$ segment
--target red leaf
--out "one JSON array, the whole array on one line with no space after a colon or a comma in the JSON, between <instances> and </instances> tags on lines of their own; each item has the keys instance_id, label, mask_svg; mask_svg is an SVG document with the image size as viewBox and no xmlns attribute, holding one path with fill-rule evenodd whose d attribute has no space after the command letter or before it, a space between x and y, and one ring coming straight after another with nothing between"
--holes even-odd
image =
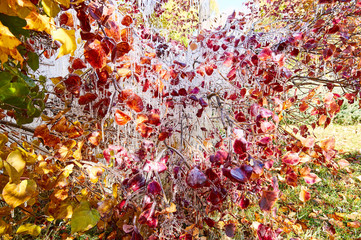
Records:
<instances>
[{"instance_id":1,"label":"red leaf","mask_svg":"<svg viewBox=\"0 0 361 240\"><path fill-rule=\"evenodd\" d=\"M262 194L261 201L260 199L259 205L261 209L261 210L266 211L270 211L277 200L278 198L278 191L263 191Z\"/></svg>"},{"instance_id":2,"label":"red leaf","mask_svg":"<svg viewBox=\"0 0 361 240\"><path fill-rule=\"evenodd\" d=\"M205 65L205 71L208 76L212 75L213 71L213 66L211 66L207 65L206 67Z\"/></svg>"},{"instance_id":3,"label":"red leaf","mask_svg":"<svg viewBox=\"0 0 361 240\"><path fill-rule=\"evenodd\" d=\"M131 117L120 110L118 108L115 113L115 120L118 125L124 125L131 120Z\"/></svg>"},{"instance_id":4,"label":"red leaf","mask_svg":"<svg viewBox=\"0 0 361 240\"><path fill-rule=\"evenodd\" d=\"M247 182L248 179L245 171L244 171L240 168L234 168L236 169L231 169L230 174L232 178L229 180L233 180L238 182L243 183Z\"/></svg>"},{"instance_id":5,"label":"red leaf","mask_svg":"<svg viewBox=\"0 0 361 240\"><path fill-rule=\"evenodd\" d=\"M120 42L113 48L111 56L111 61L114 62L119 58L123 56L131 50L131 46L126 42Z\"/></svg>"},{"instance_id":6,"label":"red leaf","mask_svg":"<svg viewBox=\"0 0 361 240\"><path fill-rule=\"evenodd\" d=\"M157 194L161 195L162 190L160 184L156 181L151 181L153 182L149 183L147 188L148 192L149 193L153 195L157 195Z\"/></svg>"},{"instance_id":7,"label":"red leaf","mask_svg":"<svg viewBox=\"0 0 361 240\"><path fill-rule=\"evenodd\" d=\"M97 98L97 95L93 93L87 93L84 95L80 96L78 101L79 105L85 105L93 101Z\"/></svg>"},{"instance_id":8,"label":"red leaf","mask_svg":"<svg viewBox=\"0 0 361 240\"><path fill-rule=\"evenodd\" d=\"M106 54L99 40L94 40L92 41L88 41L85 45L84 50L84 54L85 58L88 62L93 68L101 68L105 66L106 64Z\"/></svg>"},{"instance_id":9,"label":"red leaf","mask_svg":"<svg viewBox=\"0 0 361 240\"><path fill-rule=\"evenodd\" d=\"M114 39L115 42L119 42L121 39L121 31L119 25L113 21L107 21L108 27L104 29L107 35L108 39L110 38ZM109 50L107 53L109 53L110 49Z\"/></svg>"},{"instance_id":10,"label":"red leaf","mask_svg":"<svg viewBox=\"0 0 361 240\"><path fill-rule=\"evenodd\" d=\"M74 70L81 69L85 68L86 66L86 65L80 58L76 58L73 60L72 67Z\"/></svg>"},{"instance_id":11,"label":"red leaf","mask_svg":"<svg viewBox=\"0 0 361 240\"><path fill-rule=\"evenodd\" d=\"M241 201L240 199L239 206L242 208L240 209L245 209L249 206L250 202L250 200L244 196L242 196Z\"/></svg>"},{"instance_id":12,"label":"red leaf","mask_svg":"<svg viewBox=\"0 0 361 240\"><path fill-rule=\"evenodd\" d=\"M227 77L229 80L230 81L236 78L236 69L234 68L233 67L229 73L228 73Z\"/></svg>"},{"instance_id":13,"label":"red leaf","mask_svg":"<svg viewBox=\"0 0 361 240\"><path fill-rule=\"evenodd\" d=\"M283 156L282 161L283 163L291 165L297 165L299 163L300 159L297 153L288 152Z\"/></svg>"},{"instance_id":14,"label":"red leaf","mask_svg":"<svg viewBox=\"0 0 361 240\"><path fill-rule=\"evenodd\" d=\"M159 142L160 141L163 141L169 137L169 133L167 132L161 132L158 137Z\"/></svg>"},{"instance_id":15,"label":"red leaf","mask_svg":"<svg viewBox=\"0 0 361 240\"><path fill-rule=\"evenodd\" d=\"M144 108L142 99L137 95L136 94L132 94L127 100L126 103L128 106L130 108L137 112L139 112L143 111L143 107Z\"/></svg>"},{"instance_id":16,"label":"red leaf","mask_svg":"<svg viewBox=\"0 0 361 240\"><path fill-rule=\"evenodd\" d=\"M76 74L69 74L67 79L64 82L66 87L68 91L76 95L78 95L80 90L81 82L81 78Z\"/></svg>"},{"instance_id":17,"label":"red leaf","mask_svg":"<svg viewBox=\"0 0 361 240\"><path fill-rule=\"evenodd\" d=\"M340 29L338 25L337 24L335 25L326 32L329 34L335 34L333 33L339 32Z\"/></svg>"},{"instance_id":18,"label":"red leaf","mask_svg":"<svg viewBox=\"0 0 361 240\"><path fill-rule=\"evenodd\" d=\"M136 130L140 133L142 137L147 138L153 133L153 128L146 125L147 124L142 123L137 125Z\"/></svg>"},{"instance_id":19,"label":"red leaf","mask_svg":"<svg viewBox=\"0 0 361 240\"><path fill-rule=\"evenodd\" d=\"M239 138L241 139L236 139L233 146L235 153L240 154L240 155L246 152L247 148L247 141L243 138Z\"/></svg>"},{"instance_id":20,"label":"red leaf","mask_svg":"<svg viewBox=\"0 0 361 240\"><path fill-rule=\"evenodd\" d=\"M354 103L355 95L356 94L351 93L347 93L343 96L348 100L349 105L350 104Z\"/></svg>"},{"instance_id":21,"label":"red leaf","mask_svg":"<svg viewBox=\"0 0 361 240\"><path fill-rule=\"evenodd\" d=\"M267 47L263 49L258 56L259 59L263 61L265 61L272 58L272 50L269 48Z\"/></svg>"},{"instance_id":22,"label":"red leaf","mask_svg":"<svg viewBox=\"0 0 361 240\"><path fill-rule=\"evenodd\" d=\"M261 224L260 224L257 229L257 233L259 240L275 240L277 236L276 235L274 231L268 226Z\"/></svg>"},{"instance_id":23,"label":"red leaf","mask_svg":"<svg viewBox=\"0 0 361 240\"><path fill-rule=\"evenodd\" d=\"M309 106L306 102L303 101L299 108L301 112L303 112L307 110Z\"/></svg>"},{"instance_id":24,"label":"red leaf","mask_svg":"<svg viewBox=\"0 0 361 240\"><path fill-rule=\"evenodd\" d=\"M216 222L212 219L210 218L206 217L203 219L209 227L213 227L214 226Z\"/></svg>"},{"instance_id":25,"label":"red leaf","mask_svg":"<svg viewBox=\"0 0 361 240\"><path fill-rule=\"evenodd\" d=\"M323 51L323 57L325 61L329 59L333 54L333 50L329 48L325 48Z\"/></svg>"},{"instance_id":26,"label":"red leaf","mask_svg":"<svg viewBox=\"0 0 361 240\"><path fill-rule=\"evenodd\" d=\"M191 187L194 188L198 188L203 187L206 185L207 181L207 176L200 170L196 167L194 168L188 172L186 179L187 184Z\"/></svg>"},{"instance_id":27,"label":"red leaf","mask_svg":"<svg viewBox=\"0 0 361 240\"><path fill-rule=\"evenodd\" d=\"M91 30L90 22L88 16L85 12L86 11L80 10L77 11L77 16L80 22L80 28L85 32L90 32Z\"/></svg>"}]
</instances>

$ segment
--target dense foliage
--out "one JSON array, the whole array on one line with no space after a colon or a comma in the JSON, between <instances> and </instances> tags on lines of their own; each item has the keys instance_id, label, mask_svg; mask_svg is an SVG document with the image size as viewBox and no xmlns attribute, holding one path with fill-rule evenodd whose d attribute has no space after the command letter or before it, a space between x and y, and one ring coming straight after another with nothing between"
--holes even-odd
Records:
<instances>
[{"instance_id":1,"label":"dense foliage","mask_svg":"<svg viewBox=\"0 0 361 240\"><path fill-rule=\"evenodd\" d=\"M163 2L137 1L76 0L5 0L0 4L0 59L2 63L0 76L1 130L1 205L0 234L7 239L20 234L53 238L60 232L63 238L80 234L94 227L101 239L167 239L218 238L221 233L233 238L239 226L247 226L260 239L276 239L289 231L289 225L278 211L275 204L282 195L277 181L293 186L304 184L299 195L302 202L310 200L310 190L306 187L321 181L311 168L313 164L325 166L336 175L339 166L335 163L334 138L317 141L312 134L312 128L329 125L345 101L352 103L358 100L360 87L360 50L359 45L361 2L352 0L288 1L284 0L249 3L250 14L236 13L229 16L225 25L213 30L183 31L189 41L188 45L169 39L154 27L154 18L165 21ZM67 77L48 78L37 74L40 56L50 57L56 53L58 58L71 54ZM291 133L280 122L293 121L299 112L313 115L315 120L310 125L298 124ZM238 216L237 212L257 204L262 214L254 223ZM180 9L197 7L190 1L182 1ZM192 19L181 19L185 26L199 26ZM65 225L71 227L71 232L66 231Z\"/></svg>"}]
</instances>

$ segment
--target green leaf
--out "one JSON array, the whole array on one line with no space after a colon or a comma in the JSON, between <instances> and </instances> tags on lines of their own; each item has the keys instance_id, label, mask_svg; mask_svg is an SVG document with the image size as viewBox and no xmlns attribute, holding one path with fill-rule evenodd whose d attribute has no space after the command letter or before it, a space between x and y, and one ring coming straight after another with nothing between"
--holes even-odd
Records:
<instances>
[{"instance_id":1,"label":"green leaf","mask_svg":"<svg viewBox=\"0 0 361 240\"><path fill-rule=\"evenodd\" d=\"M26 98L25 98L29 93L29 88L25 85L23 83L13 82L14 83L9 83L1 87L0 88L0 101L6 104L22 108L26 108L26 101L25 103Z\"/></svg>"},{"instance_id":2,"label":"green leaf","mask_svg":"<svg viewBox=\"0 0 361 240\"><path fill-rule=\"evenodd\" d=\"M26 75L20 72L19 73L18 77L19 76L23 81L24 79L24 83L25 81L29 87L35 87L36 85L33 79Z\"/></svg>"},{"instance_id":3,"label":"green leaf","mask_svg":"<svg viewBox=\"0 0 361 240\"><path fill-rule=\"evenodd\" d=\"M17 229L16 233L19 234L29 234L33 236L38 236L41 232L41 227L33 224L28 223L23 225L22 225Z\"/></svg>"},{"instance_id":4,"label":"green leaf","mask_svg":"<svg viewBox=\"0 0 361 240\"><path fill-rule=\"evenodd\" d=\"M0 20L2 23L4 25L9 28L10 31L16 36L22 35L26 37L29 37L30 31L22 28L27 25L27 24L26 20L23 19L16 16L10 16L0 13Z\"/></svg>"},{"instance_id":5,"label":"green leaf","mask_svg":"<svg viewBox=\"0 0 361 240\"><path fill-rule=\"evenodd\" d=\"M60 9L59 5L58 4L52 0L42 0L42 2L41 2L45 13L50 17L54 17L59 13Z\"/></svg>"},{"instance_id":6,"label":"green leaf","mask_svg":"<svg viewBox=\"0 0 361 240\"><path fill-rule=\"evenodd\" d=\"M10 83L10 81L11 81L13 77L9 72L5 71L1 72L0 73L0 86L2 86L6 84Z\"/></svg>"},{"instance_id":7,"label":"green leaf","mask_svg":"<svg viewBox=\"0 0 361 240\"><path fill-rule=\"evenodd\" d=\"M90 206L89 202L83 201L82 201L76 209L75 207L71 220L71 232L72 234L76 232L83 232L88 230L95 226L100 219L100 215L98 211L94 209L91 209Z\"/></svg>"},{"instance_id":8,"label":"green leaf","mask_svg":"<svg viewBox=\"0 0 361 240\"><path fill-rule=\"evenodd\" d=\"M27 55L28 55L28 59L27 62L30 67L33 71L36 71L39 67L39 58L38 54L37 54L33 52L28 52Z\"/></svg>"}]
</instances>

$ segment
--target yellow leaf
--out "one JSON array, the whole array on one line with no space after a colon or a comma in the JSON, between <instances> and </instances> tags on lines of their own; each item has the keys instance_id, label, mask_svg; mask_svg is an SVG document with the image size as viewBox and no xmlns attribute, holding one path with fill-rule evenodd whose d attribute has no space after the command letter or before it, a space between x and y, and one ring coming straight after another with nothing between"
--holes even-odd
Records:
<instances>
[{"instance_id":1,"label":"yellow leaf","mask_svg":"<svg viewBox=\"0 0 361 240\"><path fill-rule=\"evenodd\" d=\"M73 156L76 160L80 160L82 159L81 150L84 144L84 141L81 141L77 143L78 149L74 151Z\"/></svg>"},{"instance_id":2,"label":"yellow leaf","mask_svg":"<svg viewBox=\"0 0 361 240\"><path fill-rule=\"evenodd\" d=\"M112 186L112 194L115 199L118 197L118 183L114 183Z\"/></svg>"},{"instance_id":3,"label":"yellow leaf","mask_svg":"<svg viewBox=\"0 0 361 240\"><path fill-rule=\"evenodd\" d=\"M9 231L11 226L9 226L11 225L7 223L1 219L0 220L0 236L3 235Z\"/></svg>"},{"instance_id":4,"label":"yellow leaf","mask_svg":"<svg viewBox=\"0 0 361 240\"><path fill-rule=\"evenodd\" d=\"M132 72L130 69L126 68L121 68L117 70L117 75L118 73L119 77L130 77Z\"/></svg>"},{"instance_id":5,"label":"yellow leaf","mask_svg":"<svg viewBox=\"0 0 361 240\"><path fill-rule=\"evenodd\" d=\"M98 182L98 178L103 174L104 170L103 168L95 166L92 166L87 168L87 171L89 175L89 177L92 183L96 183Z\"/></svg>"},{"instance_id":6,"label":"yellow leaf","mask_svg":"<svg viewBox=\"0 0 361 240\"><path fill-rule=\"evenodd\" d=\"M72 164L68 165L68 166L64 168L62 175L64 175L64 177L69 177L69 176L73 171L74 164Z\"/></svg>"},{"instance_id":7,"label":"yellow leaf","mask_svg":"<svg viewBox=\"0 0 361 240\"><path fill-rule=\"evenodd\" d=\"M61 202L60 206L57 206L53 214L54 218L57 219L68 219L72 218L74 207L72 202L68 201L65 201Z\"/></svg>"},{"instance_id":8,"label":"yellow leaf","mask_svg":"<svg viewBox=\"0 0 361 240\"><path fill-rule=\"evenodd\" d=\"M16 48L17 46L21 44L21 42L11 33L9 29L0 22L0 59L2 63L6 62L8 59L8 55L12 56L15 60L22 62L23 60Z\"/></svg>"},{"instance_id":9,"label":"yellow leaf","mask_svg":"<svg viewBox=\"0 0 361 240\"><path fill-rule=\"evenodd\" d=\"M8 137L4 134L0 134L0 146L2 146L6 143L8 142Z\"/></svg>"},{"instance_id":10,"label":"yellow leaf","mask_svg":"<svg viewBox=\"0 0 361 240\"><path fill-rule=\"evenodd\" d=\"M169 208L168 206L165 210L167 213L173 213L177 211L176 206L174 203L171 203Z\"/></svg>"},{"instance_id":11,"label":"yellow leaf","mask_svg":"<svg viewBox=\"0 0 361 240\"><path fill-rule=\"evenodd\" d=\"M21 18L25 18L31 11L36 9L36 6L29 0L5 0L0 1L0 13L3 13L10 16L17 16Z\"/></svg>"},{"instance_id":12,"label":"yellow leaf","mask_svg":"<svg viewBox=\"0 0 361 240\"><path fill-rule=\"evenodd\" d=\"M100 218L100 215L97 210L93 209L90 208L90 206L89 202L83 201L79 203L79 205L74 211L71 220L71 232L72 234L76 232L83 232L88 230L96 225Z\"/></svg>"},{"instance_id":13,"label":"yellow leaf","mask_svg":"<svg viewBox=\"0 0 361 240\"><path fill-rule=\"evenodd\" d=\"M35 11L32 11L25 19L27 22L27 26L25 26L25 29L28 29L38 31L44 31L50 35L54 27L53 20L50 18L44 15L42 15Z\"/></svg>"},{"instance_id":14,"label":"yellow leaf","mask_svg":"<svg viewBox=\"0 0 361 240\"><path fill-rule=\"evenodd\" d=\"M41 3L43 7L45 13L50 17L54 17L59 13L60 9L59 4L55 2L52 0L42 0Z\"/></svg>"},{"instance_id":15,"label":"yellow leaf","mask_svg":"<svg viewBox=\"0 0 361 240\"><path fill-rule=\"evenodd\" d=\"M62 56L69 54L74 55L74 51L75 51L77 47L75 37L75 30L68 30L60 28L54 31L53 31L52 35L54 40L57 40L62 43L62 47L61 45L57 58L59 58Z\"/></svg>"},{"instance_id":16,"label":"yellow leaf","mask_svg":"<svg viewBox=\"0 0 361 240\"><path fill-rule=\"evenodd\" d=\"M3 198L7 204L14 208L18 206L27 201L36 194L36 190L37 186L34 180L23 180L18 184L14 183L10 183L10 182L6 184L2 192Z\"/></svg>"},{"instance_id":17,"label":"yellow leaf","mask_svg":"<svg viewBox=\"0 0 361 240\"><path fill-rule=\"evenodd\" d=\"M10 181L13 182L18 182L24 171L26 164L25 159L24 161L23 156L21 153L18 149L16 149L9 154L5 163L4 164L6 170L10 177Z\"/></svg>"},{"instance_id":18,"label":"yellow leaf","mask_svg":"<svg viewBox=\"0 0 361 240\"><path fill-rule=\"evenodd\" d=\"M56 2L66 7L67 8L69 8L70 4L70 0L55 0Z\"/></svg>"},{"instance_id":19,"label":"yellow leaf","mask_svg":"<svg viewBox=\"0 0 361 240\"><path fill-rule=\"evenodd\" d=\"M18 228L16 233L19 234L29 234L33 236L38 236L40 234L41 230L40 226L35 225L27 223L27 224L22 225Z\"/></svg>"}]
</instances>

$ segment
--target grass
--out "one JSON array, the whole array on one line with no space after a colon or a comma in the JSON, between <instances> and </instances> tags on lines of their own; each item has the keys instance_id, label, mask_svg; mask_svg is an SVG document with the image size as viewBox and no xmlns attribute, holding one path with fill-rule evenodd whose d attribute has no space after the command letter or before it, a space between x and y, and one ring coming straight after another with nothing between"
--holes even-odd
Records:
<instances>
[{"instance_id":1,"label":"grass","mask_svg":"<svg viewBox=\"0 0 361 240\"><path fill-rule=\"evenodd\" d=\"M315 135L318 140L331 137L335 137L336 141L336 148L339 152L336 160L345 163L336 175L332 175L327 168L315 165L311 166L312 171L320 177L322 181L313 185L308 185L301 180L300 185L307 186L312 198L304 204L299 199L299 194L302 186L292 187L285 184L280 184L280 188L283 194L278 202L279 214L283 215L285 222L290 222L289 232L282 235L284 239L296 238L305 239L361 239L361 133L361 124L348 126L332 125L325 129L320 127L315 129Z\"/></svg>"},{"instance_id":2,"label":"grass","mask_svg":"<svg viewBox=\"0 0 361 240\"><path fill-rule=\"evenodd\" d=\"M296 231L291 232L284 238L299 237L302 239L309 239L312 237L315 239L354 239L361 238L361 192L359 175L361 177L361 157L359 152L354 152L343 155L344 159L351 164L345 167L335 176L330 174L327 169L313 165L313 170L323 181L308 187L311 196L311 200L305 203L301 202L298 197L301 190L300 186L293 188L285 185L281 185L281 190L284 193L279 202L280 209L284 210L283 214L290 218L290 222L299 222L303 230L298 232ZM288 207L291 203L292 207Z\"/></svg>"},{"instance_id":3,"label":"grass","mask_svg":"<svg viewBox=\"0 0 361 240\"><path fill-rule=\"evenodd\" d=\"M314 132L317 141L330 137L334 137L336 141L336 148L339 152L336 159L342 166L337 174L332 174L330 170L325 167L314 165L308 165L313 170L311 171L323 180L310 186L301 178L297 187L288 186L284 181L280 181L280 189L282 193L275 206L277 207L277 222L281 224L274 223L273 227L282 229L281 239L300 239L304 240L309 239L315 240L328 239L352 240L357 239L361 240L361 124L355 125L344 126L333 124L325 129L321 127L316 128ZM262 212L259 208L257 202L244 211L238 213L240 219L244 218L251 223L258 221L272 222L270 216ZM246 228L240 224L235 239L256 239L255 230L251 228ZM299 199L299 194L301 190L301 186L305 186L311 194L311 199L304 203ZM229 239L226 236L221 239Z\"/></svg>"}]
</instances>

